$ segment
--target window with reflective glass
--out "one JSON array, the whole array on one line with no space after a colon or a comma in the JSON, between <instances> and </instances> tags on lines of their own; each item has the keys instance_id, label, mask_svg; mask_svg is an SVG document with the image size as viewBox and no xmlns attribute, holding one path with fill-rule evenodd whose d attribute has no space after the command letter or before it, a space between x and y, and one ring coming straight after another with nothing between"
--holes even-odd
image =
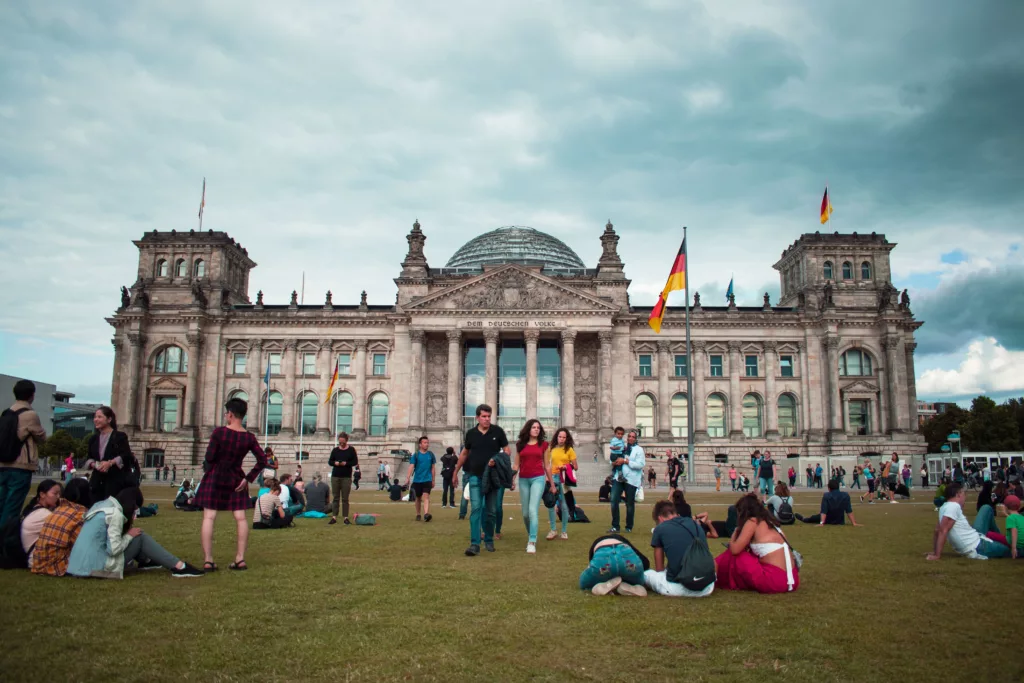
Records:
<instances>
[{"instance_id":1,"label":"window with reflective glass","mask_svg":"<svg viewBox=\"0 0 1024 683\"><path fill-rule=\"evenodd\" d=\"M160 351L157 355L154 366L154 371L158 373L187 373L187 353L178 347L170 346Z\"/></svg>"},{"instance_id":2,"label":"window with reflective glass","mask_svg":"<svg viewBox=\"0 0 1024 683\"><path fill-rule=\"evenodd\" d=\"M640 431L640 437L649 437L653 436L655 432L654 411L654 401L651 395L644 393L637 396L635 403L635 414L636 426Z\"/></svg>"},{"instance_id":3,"label":"window with reflective glass","mask_svg":"<svg viewBox=\"0 0 1024 683\"><path fill-rule=\"evenodd\" d=\"M842 265L842 269L843 279L846 280L852 279L853 275L852 272L852 264L849 262L844 262Z\"/></svg>"},{"instance_id":4,"label":"window with reflective glass","mask_svg":"<svg viewBox=\"0 0 1024 683\"><path fill-rule=\"evenodd\" d=\"M463 402L464 430L467 430L476 424L475 415L476 406L485 403L485 386L486 352L483 340L471 339L465 342L463 373L464 381Z\"/></svg>"},{"instance_id":5,"label":"window with reflective glass","mask_svg":"<svg viewBox=\"0 0 1024 683\"><path fill-rule=\"evenodd\" d=\"M351 375L351 353L342 353L338 355L337 366L339 376L344 376Z\"/></svg>"},{"instance_id":6,"label":"window with reflective glass","mask_svg":"<svg viewBox=\"0 0 1024 683\"><path fill-rule=\"evenodd\" d=\"M353 408L354 404L353 397L349 392L339 392L336 397L336 433L343 432L351 434L353 430Z\"/></svg>"},{"instance_id":7,"label":"window with reflective glass","mask_svg":"<svg viewBox=\"0 0 1024 683\"><path fill-rule=\"evenodd\" d=\"M673 435L678 438L684 438L688 437L688 415L687 396L683 393L676 393L671 400L671 428Z\"/></svg>"},{"instance_id":8,"label":"window with reflective glass","mask_svg":"<svg viewBox=\"0 0 1024 683\"><path fill-rule=\"evenodd\" d=\"M648 354L640 354L638 358L639 368L638 375L644 377L648 377L652 376L652 355Z\"/></svg>"},{"instance_id":9,"label":"window with reflective glass","mask_svg":"<svg viewBox=\"0 0 1024 683\"><path fill-rule=\"evenodd\" d=\"M685 377L688 373L688 368L687 355L683 354L677 354L674 356L675 376L678 377Z\"/></svg>"},{"instance_id":10,"label":"window with reflective glass","mask_svg":"<svg viewBox=\"0 0 1024 683\"><path fill-rule=\"evenodd\" d=\"M871 360L869 355L857 349L851 349L841 355L840 360L839 374L842 376L863 376L872 374L871 364Z\"/></svg>"},{"instance_id":11,"label":"window with reflective glass","mask_svg":"<svg viewBox=\"0 0 1024 683\"><path fill-rule=\"evenodd\" d=\"M713 377L719 377L723 376L723 355L710 355L710 375Z\"/></svg>"},{"instance_id":12,"label":"window with reflective glass","mask_svg":"<svg viewBox=\"0 0 1024 683\"><path fill-rule=\"evenodd\" d=\"M745 376L750 377L758 377L758 355L745 355Z\"/></svg>"},{"instance_id":13,"label":"window with reflective glass","mask_svg":"<svg viewBox=\"0 0 1024 683\"><path fill-rule=\"evenodd\" d=\"M778 426L779 432L782 437L792 437L796 435L797 431L797 423L796 402L793 396L789 394L782 394L778 400Z\"/></svg>"},{"instance_id":14,"label":"window with reflective glass","mask_svg":"<svg viewBox=\"0 0 1024 683\"><path fill-rule=\"evenodd\" d=\"M188 265L186 261L182 259L179 259L176 264L176 273L177 277L183 278L188 276Z\"/></svg>"},{"instance_id":15,"label":"window with reflective glass","mask_svg":"<svg viewBox=\"0 0 1024 683\"><path fill-rule=\"evenodd\" d=\"M869 405L867 400L852 400L848 402L848 411L849 427L850 431L857 435L868 435L870 426L868 409Z\"/></svg>"},{"instance_id":16,"label":"window with reflective glass","mask_svg":"<svg viewBox=\"0 0 1024 683\"><path fill-rule=\"evenodd\" d=\"M316 376L316 353L304 353L302 359L302 374L305 376Z\"/></svg>"},{"instance_id":17,"label":"window with reflective glass","mask_svg":"<svg viewBox=\"0 0 1024 683\"><path fill-rule=\"evenodd\" d=\"M376 353L372 355L373 365L372 374L375 376L384 376L387 374L386 359L386 354L380 353Z\"/></svg>"},{"instance_id":18,"label":"window with reflective glass","mask_svg":"<svg viewBox=\"0 0 1024 683\"><path fill-rule=\"evenodd\" d=\"M503 340L499 348L498 367L498 423L506 432L517 433L525 421L526 397L526 366L525 349L522 342L511 340Z\"/></svg>"},{"instance_id":19,"label":"window with reflective glass","mask_svg":"<svg viewBox=\"0 0 1024 683\"><path fill-rule=\"evenodd\" d=\"M299 426L303 434L308 435L314 434L316 430L316 426L318 410L318 398L313 392L309 391L304 393L301 398L300 424Z\"/></svg>"},{"instance_id":20,"label":"window with reflective glass","mask_svg":"<svg viewBox=\"0 0 1024 683\"><path fill-rule=\"evenodd\" d=\"M866 280L871 279L871 264L866 261L861 264L861 279Z\"/></svg>"},{"instance_id":21,"label":"window with reflective glass","mask_svg":"<svg viewBox=\"0 0 1024 683\"><path fill-rule=\"evenodd\" d=\"M157 277L167 277L169 274L169 265L166 260L160 259L157 264Z\"/></svg>"},{"instance_id":22,"label":"window with reflective glass","mask_svg":"<svg viewBox=\"0 0 1024 683\"><path fill-rule=\"evenodd\" d=\"M269 361L270 371L272 375L281 375L281 366L282 354L278 352L269 353Z\"/></svg>"},{"instance_id":23,"label":"window with reflective glass","mask_svg":"<svg viewBox=\"0 0 1024 683\"><path fill-rule=\"evenodd\" d=\"M538 344L537 359L537 416L549 437L553 436L554 431L560 424L561 374L561 358L557 340L551 339L541 339Z\"/></svg>"},{"instance_id":24,"label":"window with reflective glass","mask_svg":"<svg viewBox=\"0 0 1024 683\"><path fill-rule=\"evenodd\" d=\"M372 395L370 399L370 413L369 436L386 436L388 427L388 419L389 401L387 395L381 392L377 392Z\"/></svg>"},{"instance_id":25,"label":"window with reflective glass","mask_svg":"<svg viewBox=\"0 0 1024 683\"><path fill-rule=\"evenodd\" d=\"M793 356L789 355L780 355L780 373L781 377L794 377L793 364Z\"/></svg>"},{"instance_id":26,"label":"window with reflective glass","mask_svg":"<svg viewBox=\"0 0 1024 683\"><path fill-rule=\"evenodd\" d=\"M246 367L247 355L244 353L233 353L233 367L232 374L237 375L244 375L246 372Z\"/></svg>"},{"instance_id":27,"label":"window with reflective glass","mask_svg":"<svg viewBox=\"0 0 1024 683\"><path fill-rule=\"evenodd\" d=\"M178 411L178 404L179 402L177 397L160 397L158 400L158 430L162 432L171 432L177 427Z\"/></svg>"},{"instance_id":28,"label":"window with reflective glass","mask_svg":"<svg viewBox=\"0 0 1024 683\"><path fill-rule=\"evenodd\" d=\"M203 278L205 275L205 260L200 259L195 262L194 271L194 276L197 278Z\"/></svg>"},{"instance_id":29,"label":"window with reflective glass","mask_svg":"<svg viewBox=\"0 0 1024 683\"><path fill-rule=\"evenodd\" d=\"M270 435L276 435L280 432L282 427L283 405L283 397L281 392L273 391L269 393L267 412L267 433Z\"/></svg>"},{"instance_id":30,"label":"window with reflective glass","mask_svg":"<svg viewBox=\"0 0 1024 683\"><path fill-rule=\"evenodd\" d=\"M743 397L742 406L743 434L750 439L762 436L762 404L759 396L752 394L748 394Z\"/></svg>"},{"instance_id":31,"label":"window with reflective glass","mask_svg":"<svg viewBox=\"0 0 1024 683\"><path fill-rule=\"evenodd\" d=\"M833 280L833 265L831 261L826 261L823 266L823 273L824 279L829 280Z\"/></svg>"},{"instance_id":32,"label":"window with reflective glass","mask_svg":"<svg viewBox=\"0 0 1024 683\"><path fill-rule=\"evenodd\" d=\"M725 401L724 397L718 393L714 393L709 396L706 401L707 428L709 437L724 437L726 430L726 424Z\"/></svg>"}]
</instances>

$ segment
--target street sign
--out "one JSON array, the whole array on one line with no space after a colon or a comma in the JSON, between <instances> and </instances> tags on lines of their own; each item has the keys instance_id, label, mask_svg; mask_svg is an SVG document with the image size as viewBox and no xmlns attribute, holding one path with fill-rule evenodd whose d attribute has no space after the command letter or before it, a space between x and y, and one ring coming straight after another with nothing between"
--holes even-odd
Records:
<instances>
[{"instance_id":1,"label":"street sign","mask_svg":"<svg viewBox=\"0 0 1024 683\"><path fill-rule=\"evenodd\" d=\"M954 433L947 436L947 440L950 441L959 441L960 437L959 433Z\"/></svg>"},{"instance_id":2,"label":"street sign","mask_svg":"<svg viewBox=\"0 0 1024 683\"><path fill-rule=\"evenodd\" d=\"M945 444L941 446L941 451L946 452L950 452L951 450L950 446L947 444Z\"/></svg>"}]
</instances>

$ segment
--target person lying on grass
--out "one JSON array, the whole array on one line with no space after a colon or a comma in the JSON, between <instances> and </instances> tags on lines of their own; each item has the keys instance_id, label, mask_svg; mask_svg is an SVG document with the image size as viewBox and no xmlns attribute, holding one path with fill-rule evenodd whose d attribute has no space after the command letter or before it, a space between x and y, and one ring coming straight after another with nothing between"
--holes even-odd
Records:
<instances>
[{"instance_id":1,"label":"person lying on grass","mask_svg":"<svg viewBox=\"0 0 1024 683\"><path fill-rule=\"evenodd\" d=\"M713 560L708 550L704 528L688 515L682 516L677 513L678 505L672 501L661 500L654 505L652 516L657 525L652 536L651 545L654 549L655 568L644 572L644 585L660 595L672 597L706 597L714 591L715 575ZM692 568L696 555L686 556L695 543L706 561L706 567L699 571ZM672 495L683 493L677 489Z\"/></svg>"},{"instance_id":2,"label":"person lying on grass","mask_svg":"<svg viewBox=\"0 0 1024 683\"><path fill-rule=\"evenodd\" d=\"M968 523L963 511L963 506L966 501L966 491L961 483L953 482L945 486L945 501L939 509L939 520L933 535L933 551L925 556L927 560L936 561L940 559L947 537L955 552L970 559L985 559L1011 557L1010 546L996 541L988 536L992 519L992 507L985 505L976 518L973 526Z\"/></svg>"},{"instance_id":3,"label":"person lying on grass","mask_svg":"<svg viewBox=\"0 0 1024 683\"><path fill-rule=\"evenodd\" d=\"M644 571L650 568L650 561L625 538L617 534L610 534L596 538L589 551L590 561L588 566L579 576L579 586L581 590L589 590L595 595L602 596L612 594L640 597L646 596L647 592L643 585L644 579Z\"/></svg>"}]
</instances>

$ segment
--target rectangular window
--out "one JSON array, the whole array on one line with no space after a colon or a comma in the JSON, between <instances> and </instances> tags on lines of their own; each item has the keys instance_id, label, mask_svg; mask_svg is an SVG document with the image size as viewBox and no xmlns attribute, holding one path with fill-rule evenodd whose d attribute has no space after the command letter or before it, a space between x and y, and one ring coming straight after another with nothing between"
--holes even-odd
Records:
<instances>
[{"instance_id":1,"label":"rectangular window","mask_svg":"<svg viewBox=\"0 0 1024 683\"><path fill-rule=\"evenodd\" d=\"M793 356L789 355L782 355L780 358L780 373L781 377L794 377L793 368Z\"/></svg>"},{"instance_id":2,"label":"rectangular window","mask_svg":"<svg viewBox=\"0 0 1024 683\"><path fill-rule=\"evenodd\" d=\"M652 356L649 354L641 354L639 357L639 376L646 377L652 376Z\"/></svg>"},{"instance_id":3,"label":"rectangular window","mask_svg":"<svg viewBox=\"0 0 1024 683\"><path fill-rule=\"evenodd\" d=\"M233 365L232 374L237 375L245 375L246 371L246 365L247 357L245 353L233 353Z\"/></svg>"},{"instance_id":4,"label":"rectangular window","mask_svg":"<svg viewBox=\"0 0 1024 683\"><path fill-rule=\"evenodd\" d=\"M177 427L178 407L178 399L175 397L160 397L158 400L158 430L162 432L171 432Z\"/></svg>"},{"instance_id":5,"label":"rectangular window","mask_svg":"<svg viewBox=\"0 0 1024 683\"><path fill-rule=\"evenodd\" d=\"M144 451L144 461L143 468L161 468L165 465L164 458L164 451L161 449L148 449Z\"/></svg>"},{"instance_id":6,"label":"rectangular window","mask_svg":"<svg viewBox=\"0 0 1024 683\"><path fill-rule=\"evenodd\" d=\"M849 420L849 425L850 431L857 435L867 435L870 430L868 407L868 401L864 400L852 400L848 402Z\"/></svg>"},{"instance_id":7,"label":"rectangular window","mask_svg":"<svg viewBox=\"0 0 1024 683\"><path fill-rule=\"evenodd\" d=\"M269 353L269 361L270 371L272 375L281 375L281 360L282 356L281 353Z\"/></svg>"},{"instance_id":8,"label":"rectangular window","mask_svg":"<svg viewBox=\"0 0 1024 683\"><path fill-rule=\"evenodd\" d=\"M719 453L714 455L715 463L728 464L728 454Z\"/></svg>"},{"instance_id":9,"label":"rectangular window","mask_svg":"<svg viewBox=\"0 0 1024 683\"><path fill-rule=\"evenodd\" d=\"M309 459L309 451L297 451L295 454L295 461L304 461Z\"/></svg>"},{"instance_id":10,"label":"rectangular window","mask_svg":"<svg viewBox=\"0 0 1024 683\"><path fill-rule=\"evenodd\" d=\"M380 353L375 353L373 356L373 367L372 374L375 376L386 376L386 354Z\"/></svg>"},{"instance_id":11,"label":"rectangular window","mask_svg":"<svg viewBox=\"0 0 1024 683\"><path fill-rule=\"evenodd\" d=\"M338 355L338 362L337 367L339 376L344 376L351 375L351 355L348 353L343 353Z\"/></svg>"},{"instance_id":12,"label":"rectangular window","mask_svg":"<svg viewBox=\"0 0 1024 683\"><path fill-rule=\"evenodd\" d=\"M316 353L304 353L302 360L303 363L302 368L302 374L305 376L312 376L316 375Z\"/></svg>"},{"instance_id":13,"label":"rectangular window","mask_svg":"<svg viewBox=\"0 0 1024 683\"><path fill-rule=\"evenodd\" d=\"M710 375L713 377L723 377L723 355L710 355Z\"/></svg>"},{"instance_id":14,"label":"rectangular window","mask_svg":"<svg viewBox=\"0 0 1024 683\"><path fill-rule=\"evenodd\" d=\"M687 356L684 354L678 354L674 356L675 372L675 377L686 377L688 373L688 367Z\"/></svg>"},{"instance_id":15,"label":"rectangular window","mask_svg":"<svg viewBox=\"0 0 1024 683\"><path fill-rule=\"evenodd\" d=\"M745 358L745 376L750 377L758 377L758 357L755 355L747 355Z\"/></svg>"}]
</instances>

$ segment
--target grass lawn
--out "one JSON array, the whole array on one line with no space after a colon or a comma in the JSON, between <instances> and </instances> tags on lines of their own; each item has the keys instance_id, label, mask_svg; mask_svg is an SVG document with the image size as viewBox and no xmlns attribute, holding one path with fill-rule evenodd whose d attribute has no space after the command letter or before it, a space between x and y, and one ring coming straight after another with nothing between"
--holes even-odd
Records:
<instances>
[{"instance_id":1,"label":"grass lawn","mask_svg":"<svg viewBox=\"0 0 1024 683\"><path fill-rule=\"evenodd\" d=\"M457 522L457 510L437 509L432 523L415 523L412 503L387 503L383 494L364 488L354 494L355 510L380 513L378 527L328 526L325 520L298 520L294 529L252 532L248 556L249 572L227 572L234 545L233 519L222 515L217 527L217 574L179 581L158 570L120 581L54 579L17 572L0 572L4 629L0 676L5 681L67 680L186 681L248 680L601 681L613 680L764 681L1024 681L1024 653L1018 631L1024 561L965 561L949 551L939 563L925 562L936 518L931 504L860 505L854 511L865 528L795 525L787 534L806 559L798 593L774 596L722 591L706 599L595 597L576 588L590 543L610 525L610 512L591 492L577 496L593 523L569 525L569 541L543 541L544 522L537 556L527 556L516 491L506 493L503 537L496 552L465 558L469 522ZM199 542L200 513L182 513L171 508L171 487L145 488L147 499L160 502L161 514L138 523L171 551L196 564L202 559ZM734 494L691 493L692 506L722 520ZM647 547L653 494L637 512L636 546ZM797 512L816 513L819 494L796 493ZM723 551L721 541L712 540L712 553Z\"/></svg>"}]
</instances>

